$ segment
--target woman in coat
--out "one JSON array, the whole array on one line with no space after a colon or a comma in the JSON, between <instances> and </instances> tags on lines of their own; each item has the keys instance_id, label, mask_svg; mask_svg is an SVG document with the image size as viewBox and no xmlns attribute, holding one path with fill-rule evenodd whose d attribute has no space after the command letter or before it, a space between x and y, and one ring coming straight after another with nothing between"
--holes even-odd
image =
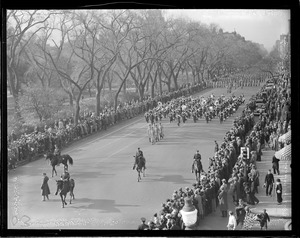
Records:
<instances>
[{"instance_id":1,"label":"woman in coat","mask_svg":"<svg viewBox=\"0 0 300 238\"><path fill-rule=\"evenodd\" d=\"M276 188L275 190L277 195L277 199L278 205L281 205L283 199L282 198L282 185L280 179L277 179L276 182Z\"/></svg>"},{"instance_id":2,"label":"woman in coat","mask_svg":"<svg viewBox=\"0 0 300 238\"><path fill-rule=\"evenodd\" d=\"M50 190L48 185L48 181L49 179L46 174L47 173L43 173L44 178L43 180L42 187L41 185L43 200L41 201L45 201L45 197L47 197L48 201L49 199L48 195L50 194Z\"/></svg>"},{"instance_id":3,"label":"woman in coat","mask_svg":"<svg viewBox=\"0 0 300 238\"><path fill-rule=\"evenodd\" d=\"M220 192L218 196L219 204L220 209L222 213L222 217L227 217L228 204L227 199L227 193L224 186L221 186L220 188Z\"/></svg>"}]
</instances>

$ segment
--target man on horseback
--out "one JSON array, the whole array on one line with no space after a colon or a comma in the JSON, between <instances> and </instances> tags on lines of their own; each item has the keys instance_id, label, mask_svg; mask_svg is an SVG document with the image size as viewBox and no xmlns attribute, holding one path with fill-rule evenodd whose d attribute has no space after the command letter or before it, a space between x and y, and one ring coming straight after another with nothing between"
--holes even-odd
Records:
<instances>
[{"instance_id":1,"label":"man on horseback","mask_svg":"<svg viewBox=\"0 0 300 238\"><path fill-rule=\"evenodd\" d=\"M55 145L55 149L53 154L56 156L60 156L61 154L61 152L56 143Z\"/></svg>"},{"instance_id":2,"label":"man on horseback","mask_svg":"<svg viewBox=\"0 0 300 238\"><path fill-rule=\"evenodd\" d=\"M199 183L200 179L200 174L203 170L202 164L201 161L201 156L199 152L199 150L197 150L196 154L195 154L193 159L194 159L192 166L192 171L190 172L194 173L195 171L196 179Z\"/></svg>"},{"instance_id":3,"label":"man on horseback","mask_svg":"<svg viewBox=\"0 0 300 238\"><path fill-rule=\"evenodd\" d=\"M139 156L143 157L143 153L140 149L139 147L138 150L136 153L136 157L141 157Z\"/></svg>"},{"instance_id":4,"label":"man on horseback","mask_svg":"<svg viewBox=\"0 0 300 238\"><path fill-rule=\"evenodd\" d=\"M69 170L65 170L65 172L61 175L61 179L64 181L69 181L70 179L70 175L68 171Z\"/></svg>"},{"instance_id":5,"label":"man on horseback","mask_svg":"<svg viewBox=\"0 0 300 238\"><path fill-rule=\"evenodd\" d=\"M197 150L196 154L194 156L194 160L198 160L197 159L201 160L201 156L199 152L199 150Z\"/></svg>"}]
</instances>

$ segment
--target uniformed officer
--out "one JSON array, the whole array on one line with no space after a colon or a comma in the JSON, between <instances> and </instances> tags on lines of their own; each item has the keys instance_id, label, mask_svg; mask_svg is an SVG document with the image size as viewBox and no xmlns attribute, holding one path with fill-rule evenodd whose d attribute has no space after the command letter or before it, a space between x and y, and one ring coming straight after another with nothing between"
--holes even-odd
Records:
<instances>
[{"instance_id":1,"label":"uniformed officer","mask_svg":"<svg viewBox=\"0 0 300 238\"><path fill-rule=\"evenodd\" d=\"M201 156L199 152L199 151L198 149L195 155L194 154L194 159L197 160L197 159L201 160Z\"/></svg>"}]
</instances>

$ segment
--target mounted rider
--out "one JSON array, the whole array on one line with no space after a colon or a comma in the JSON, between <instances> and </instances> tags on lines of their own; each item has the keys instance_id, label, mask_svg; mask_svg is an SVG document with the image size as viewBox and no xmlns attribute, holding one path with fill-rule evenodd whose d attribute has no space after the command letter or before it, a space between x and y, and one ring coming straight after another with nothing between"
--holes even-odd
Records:
<instances>
[{"instance_id":1,"label":"mounted rider","mask_svg":"<svg viewBox=\"0 0 300 238\"><path fill-rule=\"evenodd\" d=\"M143 157L143 153L140 149L139 147L138 150L136 153L136 157Z\"/></svg>"},{"instance_id":2,"label":"mounted rider","mask_svg":"<svg viewBox=\"0 0 300 238\"><path fill-rule=\"evenodd\" d=\"M201 162L201 156L199 152L199 150L197 150L196 154L194 156L194 160L198 160L198 158Z\"/></svg>"},{"instance_id":3,"label":"mounted rider","mask_svg":"<svg viewBox=\"0 0 300 238\"><path fill-rule=\"evenodd\" d=\"M143 160L144 164L144 169L146 169L146 161L143 155L143 153L140 149L139 147L138 150L136 153L135 159L135 163L134 166L135 166L137 162L137 159L141 158L139 159Z\"/></svg>"},{"instance_id":4,"label":"mounted rider","mask_svg":"<svg viewBox=\"0 0 300 238\"><path fill-rule=\"evenodd\" d=\"M53 154L55 155L53 156L60 156L61 154L61 152L56 143L55 145L55 149Z\"/></svg>"},{"instance_id":5,"label":"mounted rider","mask_svg":"<svg viewBox=\"0 0 300 238\"><path fill-rule=\"evenodd\" d=\"M70 179L70 175L68 171L69 170L65 170L63 174L61 176L61 180L64 181L69 181Z\"/></svg>"}]
</instances>

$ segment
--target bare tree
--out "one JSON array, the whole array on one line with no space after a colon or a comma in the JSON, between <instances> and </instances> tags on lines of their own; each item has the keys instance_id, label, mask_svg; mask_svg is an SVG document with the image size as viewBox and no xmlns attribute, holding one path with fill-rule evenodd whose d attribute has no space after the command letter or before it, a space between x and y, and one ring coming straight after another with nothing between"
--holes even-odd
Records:
<instances>
[{"instance_id":1,"label":"bare tree","mask_svg":"<svg viewBox=\"0 0 300 238\"><path fill-rule=\"evenodd\" d=\"M23 53L27 45L30 41L32 37L44 27L43 23L45 23L54 13L51 11L25 10L9 10L6 17L7 25L7 59L8 79L8 83L12 94L15 100L15 109L17 117L20 118L21 116L19 109L18 102L18 97L21 90L21 85L22 75L20 75L19 69L21 66Z\"/></svg>"}]
</instances>

